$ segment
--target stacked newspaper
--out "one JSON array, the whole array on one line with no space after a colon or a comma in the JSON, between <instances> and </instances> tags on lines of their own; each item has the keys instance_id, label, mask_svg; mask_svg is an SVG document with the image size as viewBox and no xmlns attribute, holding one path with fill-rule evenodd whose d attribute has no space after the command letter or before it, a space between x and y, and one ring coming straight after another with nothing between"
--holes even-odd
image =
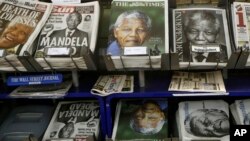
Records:
<instances>
[{"instance_id":1,"label":"stacked newspaper","mask_svg":"<svg viewBox=\"0 0 250 141\"><path fill-rule=\"evenodd\" d=\"M115 141L160 141L167 140L168 136L168 120L167 116L168 110L168 101L165 99L135 99L131 100L126 99L128 100L120 100L117 105L116 109L114 125L113 129L112 140Z\"/></svg>"},{"instance_id":2,"label":"stacked newspaper","mask_svg":"<svg viewBox=\"0 0 250 141\"><path fill-rule=\"evenodd\" d=\"M221 100L204 100L202 101L187 101L179 103L179 108L176 114L176 117L179 134L179 137L181 141L190 141L194 140L205 141L229 141L229 112L228 105L225 101Z\"/></svg>"},{"instance_id":3,"label":"stacked newspaper","mask_svg":"<svg viewBox=\"0 0 250 141\"><path fill-rule=\"evenodd\" d=\"M68 92L72 85L72 81L68 80L65 81L59 84L48 84L34 85L30 85L20 86L18 87L9 94L10 97L17 98L38 98L36 97L43 98L55 98L64 97Z\"/></svg>"},{"instance_id":4,"label":"stacked newspaper","mask_svg":"<svg viewBox=\"0 0 250 141\"><path fill-rule=\"evenodd\" d=\"M105 96L116 93L132 93L134 90L134 77L131 75L104 75L99 77L97 81L91 90L91 93L95 95L104 96Z\"/></svg>"},{"instance_id":5,"label":"stacked newspaper","mask_svg":"<svg viewBox=\"0 0 250 141\"><path fill-rule=\"evenodd\" d=\"M250 99L244 99L242 100L237 100L232 104L230 105L230 109L235 121L237 125L250 125Z\"/></svg>"},{"instance_id":6,"label":"stacked newspaper","mask_svg":"<svg viewBox=\"0 0 250 141\"><path fill-rule=\"evenodd\" d=\"M98 1L92 1L94 2L89 2L77 4L53 4L53 9L51 13L47 22L43 28L39 37L37 49L35 54L35 58L37 62L41 65L44 70L56 69L65 70L74 69L72 68L81 69L89 69L89 65L93 66L93 60L90 55L93 54L96 48L96 44L98 28L100 12L100 7Z\"/></svg>"},{"instance_id":7,"label":"stacked newspaper","mask_svg":"<svg viewBox=\"0 0 250 141\"><path fill-rule=\"evenodd\" d=\"M87 137L85 136L94 136L97 140L99 136L100 118L100 109L99 104L98 102L93 100L91 101L84 100L86 101L65 101L59 102L54 113L54 114L44 135L42 141L60 141L58 140L67 141L74 141L77 139L83 139Z\"/></svg>"},{"instance_id":8,"label":"stacked newspaper","mask_svg":"<svg viewBox=\"0 0 250 141\"><path fill-rule=\"evenodd\" d=\"M136 0L138 1L130 0L114 0L111 4L110 29L109 42L107 49L106 54L111 56L112 61L116 69L137 68L145 68L150 69L154 68L159 69L161 68L161 55L169 52L168 33L168 1L162 0Z\"/></svg>"},{"instance_id":9,"label":"stacked newspaper","mask_svg":"<svg viewBox=\"0 0 250 141\"><path fill-rule=\"evenodd\" d=\"M234 2L231 7L232 13L232 20L233 26L234 36L236 47L236 49L241 49L244 51L249 51L250 41L250 3L242 2ZM250 66L250 57L248 57L247 61L245 66Z\"/></svg>"},{"instance_id":10,"label":"stacked newspaper","mask_svg":"<svg viewBox=\"0 0 250 141\"><path fill-rule=\"evenodd\" d=\"M207 69L222 68L226 67L228 61L231 55L231 48L228 31L228 25L226 15L226 10L217 8L205 7L195 8L179 8L173 10L173 51L178 58L179 66L181 68L203 69Z\"/></svg>"},{"instance_id":11,"label":"stacked newspaper","mask_svg":"<svg viewBox=\"0 0 250 141\"><path fill-rule=\"evenodd\" d=\"M0 19L0 65L0 71L28 71L33 69L29 63L27 63L26 57L27 54L31 54L35 50L33 46L34 41L38 35L41 29L47 20L50 13L52 9L52 5L49 3L35 1L25 0L13 0L15 1L7 0L0 0L0 12L1 10Z\"/></svg>"},{"instance_id":12,"label":"stacked newspaper","mask_svg":"<svg viewBox=\"0 0 250 141\"><path fill-rule=\"evenodd\" d=\"M179 91L198 92L206 92L221 93L225 93L226 91L221 71L213 71L209 72L174 72L173 76L172 77L171 82L169 86L169 91Z\"/></svg>"}]
</instances>

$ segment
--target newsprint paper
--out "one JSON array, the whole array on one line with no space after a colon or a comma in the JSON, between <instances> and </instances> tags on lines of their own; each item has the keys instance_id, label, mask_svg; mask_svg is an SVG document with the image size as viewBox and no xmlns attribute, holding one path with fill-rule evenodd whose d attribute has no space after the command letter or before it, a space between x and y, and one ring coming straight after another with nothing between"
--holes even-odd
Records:
<instances>
[{"instance_id":1,"label":"newsprint paper","mask_svg":"<svg viewBox=\"0 0 250 141\"><path fill-rule=\"evenodd\" d=\"M226 91L221 71L212 71L210 72L174 72L174 73L172 77L171 82L169 86L169 91L180 91L199 92L221 92L219 93L223 92L225 93Z\"/></svg>"},{"instance_id":2,"label":"newsprint paper","mask_svg":"<svg viewBox=\"0 0 250 141\"><path fill-rule=\"evenodd\" d=\"M250 3L238 2L234 2L232 5L232 15L234 34L236 36L234 36L236 47L237 49L241 49L244 51L249 51L250 41ZM250 57L248 57L246 64L246 66L250 67Z\"/></svg>"},{"instance_id":3,"label":"newsprint paper","mask_svg":"<svg viewBox=\"0 0 250 141\"><path fill-rule=\"evenodd\" d=\"M53 116L47 129L45 133L42 141L46 141L50 139L64 139L81 138L87 136L93 136L93 134L96 138L99 136L100 116L100 109L99 105L97 101L62 101L64 102L59 102L58 106L57 106Z\"/></svg>"},{"instance_id":4,"label":"newsprint paper","mask_svg":"<svg viewBox=\"0 0 250 141\"><path fill-rule=\"evenodd\" d=\"M201 101L187 101L179 103L179 107L177 112L176 113L176 117L179 134L180 140L181 141L229 141L229 133L230 129L229 118L229 109L228 105L225 101L221 100L205 100Z\"/></svg>"},{"instance_id":5,"label":"newsprint paper","mask_svg":"<svg viewBox=\"0 0 250 141\"><path fill-rule=\"evenodd\" d=\"M104 96L105 96L116 93L131 93L133 92L134 84L134 77L131 75L102 75L104 76L100 76L95 84L91 90L91 93L95 95Z\"/></svg>"},{"instance_id":6,"label":"newsprint paper","mask_svg":"<svg viewBox=\"0 0 250 141\"><path fill-rule=\"evenodd\" d=\"M99 3L96 1L93 2L89 2L77 4L54 4L52 12L47 22L42 30L40 34L37 49L35 55L36 60L45 70L50 69L50 65L54 69L63 69L67 70L72 68L87 69L86 61L83 57L83 55L89 54L88 51L94 53L96 45L97 36L100 10Z\"/></svg>"},{"instance_id":7,"label":"newsprint paper","mask_svg":"<svg viewBox=\"0 0 250 141\"><path fill-rule=\"evenodd\" d=\"M24 55L26 51L30 54L34 51L33 47L33 43L46 21L49 16L52 7L50 3L46 3L42 2L26 0L0 0L0 65L1 63L0 71L15 71L15 67L19 71L27 71L25 64L22 64L18 57L26 55Z\"/></svg>"},{"instance_id":8,"label":"newsprint paper","mask_svg":"<svg viewBox=\"0 0 250 141\"><path fill-rule=\"evenodd\" d=\"M179 60L179 64L180 68L206 69L218 67L216 68L222 68L226 66L228 60L231 55L231 47L230 43L228 30L228 26L225 9L209 8L180 8L173 10L173 43L173 51L178 54Z\"/></svg>"},{"instance_id":9,"label":"newsprint paper","mask_svg":"<svg viewBox=\"0 0 250 141\"><path fill-rule=\"evenodd\" d=\"M237 100L232 104L230 105L230 109L237 125L250 125L250 99L245 99L241 100Z\"/></svg>"},{"instance_id":10,"label":"newsprint paper","mask_svg":"<svg viewBox=\"0 0 250 141\"><path fill-rule=\"evenodd\" d=\"M113 141L162 141L168 137L168 121L167 117L168 109L168 101L165 99L152 99L148 100L144 99L136 99L130 100L126 99L128 100L120 100L117 105L116 109L115 118L112 137Z\"/></svg>"},{"instance_id":11,"label":"newsprint paper","mask_svg":"<svg viewBox=\"0 0 250 141\"><path fill-rule=\"evenodd\" d=\"M116 69L133 68L161 68L161 54L169 52L168 33L168 1L164 0L114 0L111 5L110 28L109 38L107 50L107 54L111 56L113 62Z\"/></svg>"}]
</instances>

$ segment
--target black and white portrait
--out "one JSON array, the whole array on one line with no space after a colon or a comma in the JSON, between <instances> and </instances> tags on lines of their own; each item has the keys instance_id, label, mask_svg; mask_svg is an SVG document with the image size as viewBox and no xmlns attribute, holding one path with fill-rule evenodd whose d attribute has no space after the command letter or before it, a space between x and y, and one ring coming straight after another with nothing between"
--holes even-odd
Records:
<instances>
[{"instance_id":1,"label":"black and white portrait","mask_svg":"<svg viewBox=\"0 0 250 141\"><path fill-rule=\"evenodd\" d=\"M187 9L176 10L174 14L175 21L174 34L175 38L174 42L176 50L179 55L179 60L182 62L223 62L221 63L227 62L228 58L228 53L227 49L228 45L228 34L226 34L227 23L225 26L225 21L224 17L225 15L224 11L212 9L205 10L199 9L193 9L185 10ZM195 49L198 51L194 51L194 46L200 47ZM210 50L206 47L213 46Z\"/></svg>"},{"instance_id":2,"label":"black and white portrait","mask_svg":"<svg viewBox=\"0 0 250 141\"><path fill-rule=\"evenodd\" d=\"M217 109L198 109L194 111L188 114L188 115L185 119L184 123L185 127L185 130L190 134L200 137L222 137L228 135L229 135L229 117L226 113L225 111Z\"/></svg>"}]
</instances>

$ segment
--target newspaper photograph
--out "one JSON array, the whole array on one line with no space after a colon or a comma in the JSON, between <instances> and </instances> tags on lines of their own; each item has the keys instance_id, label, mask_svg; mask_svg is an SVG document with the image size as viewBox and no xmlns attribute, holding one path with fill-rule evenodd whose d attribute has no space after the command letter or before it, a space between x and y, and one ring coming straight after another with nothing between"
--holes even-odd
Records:
<instances>
[{"instance_id":1,"label":"newspaper photograph","mask_svg":"<svg viewBox=\"0 0 250 141\"><path fill-rule=\"evenodd\" d=\"M221 71L212 71L210 72L174 72L169 87L168 91L178 91L197 92L226 92L226 91Z\"/></svg>"},{"instance_id":2,"label":"newspaper photograph","mask_svg":"<svg viewBox=\"0 0 250 141\"><path fill-rule=\"evenodd\" d=\"M229 109L228 105L225 101L221 100L204 100L202 101L187 101L181 102L179 103L179 107L177 113L178 119L177 121L179 126L178 127L179 133L182 141L189 141L196 140L203 141L201 140L218 141L228 141L229 139L230 124L229 121Z\"/></svg>"},{"instance_id":3,"label":"newspaper photograph","mask_svg":"<svg viewBox=\"0 0 250 141\"><path fill-rule=\"evenodd\" d=\"M242 100L236 100L235 103L236 112L239 120L240 125L250 125L250 99L246 99Z\"/></svg>"},{"instance_id":4,"label":"newspaper photograph","mask_svg":"<svg viewBox=\"0 0 250 141\"><path fill-rule=\"evenodd\" d=\"M95 2L89 2L77 4L54 4L52 12L50 15L48 20L42 30L39 39L37 49L35 55L36 61L45 69L50 69L49 63L53 69L70 69L74 68L87 69L86 63L83 57L87 52L88 50L94 53L96 45L97 36L99 20L100 10L99 4L96 0Z\"/></svg>"},{"instance_id":5,"label":"newspaper photograph","mask_svg":"<svg viewBox=\"0 0 250 141\"><path fill-rule=\"evenodd\" d=\"M104 76L100 76L95 84L91 90L91 93L95 95L104 96L105 96L116 93L131 93L133 92L134 82L133 76L121 75L102 75Z\"/></svg>"},{"instance_id":6,"label":"newspaper photograph","mask_svg":"<svg viewBox=\"0 0 250 141\"><path fill-rule=\"evenodd\" d=\"M28 71L24 63L23 65L17 56L23 56L26 51L31 54L34 50L32 45L34 41L38 35L42 27L45 23L51 11L51 4L49 3L35 1L23 0L17 0L13 1L7 0L1 0L0 3L0 58L1 66L0 71L15 71L14 67L19 71Z\"/></svg>"},{"instance_id":7,"label":"newspaper photograph","mask_svg":"<svg viewBox=\"0 0 250 141\"><path fill-rule=\"evenodd\" d=\"M180 68L194 67L195 68L212 68L216 67L221 68L225 67L229 58L231 55L231 47L229 38L227 18L226 17L226 12L224 9L212 8L204 8L200 7L198 8L179 8L173 10L173 43L173 51L178 54L179 58L179 62Z\"/></svg>"},{"instance_id":8,"label":"newspaper photograph","mask_svg":"<svg viewBox=\"0 0 250 141\"><path fill-rule=\"evenodd\" d=\"M80 138L84 136L90 136L94 135L96 139L97 138L98 138L99 133L100 119L100 110L99 103L96 101L63 101L58 103L58 105L47 129L42 140L43 141L51 140L55 139L64 139Z\"/></svg>"},{"instance_id":9,"label":"newspaper photograph","mask_svg":"<svg viewBox=\"0 0 250 141\"><path fill-rule=\"evenodd\" d=\"M149 99L151 100L143 99L138 99L130 100L126 99L128 100L120 100L117 105L117 106L113 131L112 137L113 141L140 141L138 140L145 141L161 141L168 138L168 121L167 117L168 107L168 101L165 99Z\"/></svg>"},{"instance_id":10,"label":"newspaper photograph","mask_svg":"<svg viewBox=\"0 0 250 141\"><path fill-rule=\"evenodd\" d=\"M168 1L160 0L149 1L139 0L135 1L131 0L114 0L111 4L111 11L109 31L108 45L106 51L106 55L111 55L114 65L116 69L133 68L150 68L151 66L154 68L161 68L161 54L169 52L168 34ZM124 61L124 67L122 64Z\"/></svg>"}]
</instances>

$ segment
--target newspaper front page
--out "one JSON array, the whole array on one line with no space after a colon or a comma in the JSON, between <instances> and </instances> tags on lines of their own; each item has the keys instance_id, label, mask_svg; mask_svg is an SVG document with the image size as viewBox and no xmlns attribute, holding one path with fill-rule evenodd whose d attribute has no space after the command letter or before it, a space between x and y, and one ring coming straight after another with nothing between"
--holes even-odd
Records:
<instances>
[{"instance_id":1,"label":"newspaper front page","mask_svg":"<svg viewBox=\"0 0 250 141\"><path fill-rule=\"evenodd\" d=\"M1 63L0 71L15 71L15 67L19 71L27 71L25 65L19 60L18 56L24 56L24 52L27 52L31 54L34 50L32 45L34 41L38 35L42 27L45 23L51 11L51 4L49 3L35 1L23 0L17 0L13 1L7 0L1 0L0 3L0 65Z\"/></svg>"},{"instance_id":2,"label":"newspaper front page","mask_svg":"<svg viewBox=\"0 0 250 141\"><path fill-rule=\"evenodd\" d=\"M98 28L100 12L100 7L98 1L90 2L76 4L54 4L52 12L47 22L43 28L39 38L37 49L35 55L36 60L45 70L50 69L50 65L54 69L73 69L71 68L87 69L86 61L83 56L90 51L94 53L96 46Z\"/></svg>"},{"instance_id":3,"label":"newspaper front page","mask_svg":"<svg viewBox=\"0 0 250 141\"><path fill-rule=\"evenodd\" d=\"M66 139L79 138L87 136L95 136L95 138L98 138L99 134L100 118L100 110L99 103L96 101L89 101L85 100L87 101L67 101L59 102L59 103L56 109L48 127L46 131L42 140L43 141L51 140L55 139Z\"/></svg>"}]
</instances>

